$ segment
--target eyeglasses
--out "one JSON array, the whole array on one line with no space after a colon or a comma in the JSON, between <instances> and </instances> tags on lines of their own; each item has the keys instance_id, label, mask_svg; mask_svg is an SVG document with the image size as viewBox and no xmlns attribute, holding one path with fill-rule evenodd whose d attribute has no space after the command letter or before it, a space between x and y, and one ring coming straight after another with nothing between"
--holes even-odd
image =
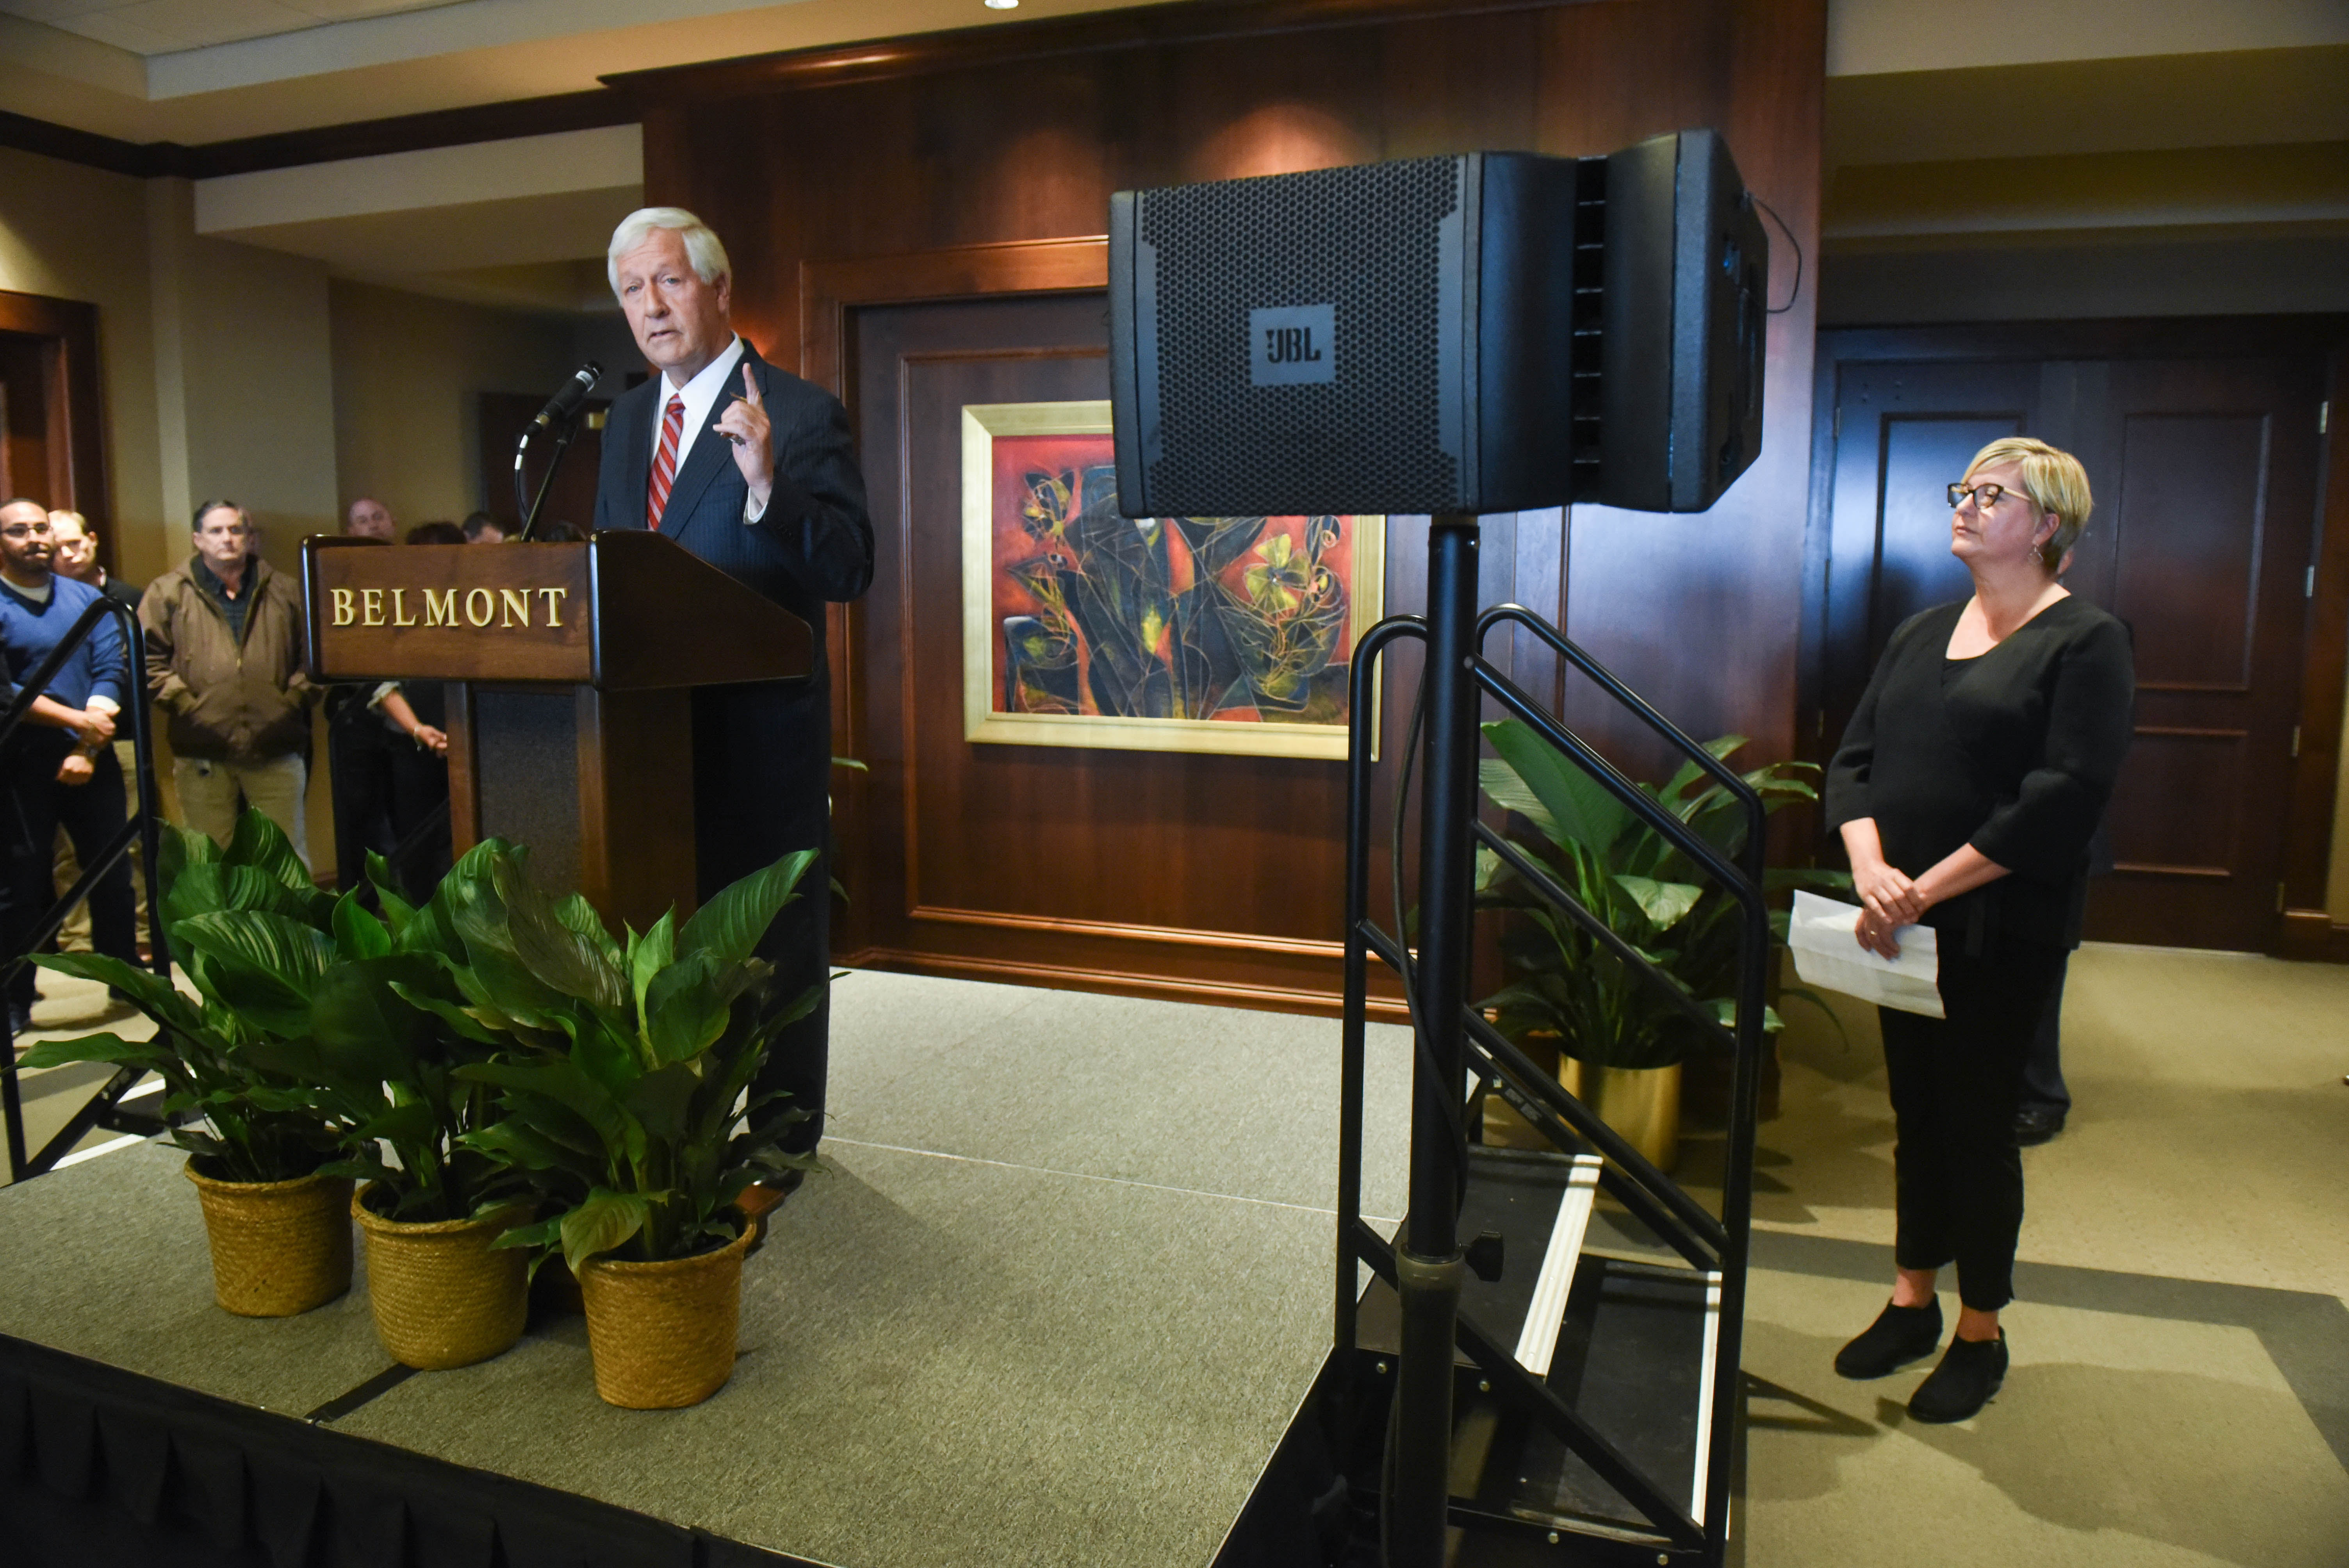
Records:
<instances>
[{"instance_id":1,"label":"eyeglasses","mask_svg":"<svg viewBox=\"0 0 2349 1568\"><path fill-rule=\"evenodd\" d=\"M0 535L14 540L20 540L37 535L44 536L51 533L51 525L46 521L36 523L22 523L0 528Z\"/></svg>"},{"instance_id":2,"label":"eyeglasses","mask_svg":"<svg viewBox=\"0 0 2349 1568\"><path fill-rule=\"evenodd\" d=\"M1980 511L1987 512L1994 509L2008 493L2001 485L1991 481L1970 487L1961 481L1950 483L1947 487L1948 504L1954 511L1971 498Z\"/></svg>"}]
</instances>

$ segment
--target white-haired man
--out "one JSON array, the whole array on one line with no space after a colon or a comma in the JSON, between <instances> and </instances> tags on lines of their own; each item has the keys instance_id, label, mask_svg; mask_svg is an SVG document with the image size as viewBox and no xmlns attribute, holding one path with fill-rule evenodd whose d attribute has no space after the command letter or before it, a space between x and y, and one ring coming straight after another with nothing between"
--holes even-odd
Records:
<instances>
[{"instance_id":1,"label":"white-haired man","mask_svg":"<svg viewBox=\"0 0 2349 1568\"><path fill-rule=\"evenodd\" d=\"M874 536L843 407L830 394L767 362L730 327L731 269L719 237L689 211L653 207L629 215L616 231L607 253L608 277L646 359L659 374L615 400L604 432L595 528L653 528L797 615L815 629L815 667L807 680L707 687L694 692L694 800L699 895L705 899L737 878L797 850L827 847L830 700L824 646L825 603L857 598L873 577ZM811 1113L784 1140L792 1151L812 1151L820 1135L827 1059L828 1010L821 1006L779 1037L755 1089L789 1091L786 1106ZM820 858L760 949L777 965L779 995L787 998L824 979L828 959L828 864Z\"/></svg>"}]
</instances>

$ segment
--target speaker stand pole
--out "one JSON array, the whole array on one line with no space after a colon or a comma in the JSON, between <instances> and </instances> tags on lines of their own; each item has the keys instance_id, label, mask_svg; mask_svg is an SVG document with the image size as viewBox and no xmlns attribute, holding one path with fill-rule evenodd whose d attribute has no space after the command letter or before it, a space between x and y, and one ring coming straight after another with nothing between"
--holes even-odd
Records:
<instances>
[{"instance_id":1,"label":"speaker stand pole","mask_svg":"<svg viewBox=\"0 0 2349 1568\"><path fill-rule=\"evenodd\" d=\"M1401 1317L1401 1352L1389 1568L1441 1568L1447 1524L1456 1315L1465 1264L1457 1233L1464 1023L1470 978L1479 698L1472 669L1477 604L1479 523L1475 515L1451 514L1430 519L1418 949L1413 969L1419 1048L1415 1053L1408 1216L1397 1262Z\"/></svg>"}]
</instances>

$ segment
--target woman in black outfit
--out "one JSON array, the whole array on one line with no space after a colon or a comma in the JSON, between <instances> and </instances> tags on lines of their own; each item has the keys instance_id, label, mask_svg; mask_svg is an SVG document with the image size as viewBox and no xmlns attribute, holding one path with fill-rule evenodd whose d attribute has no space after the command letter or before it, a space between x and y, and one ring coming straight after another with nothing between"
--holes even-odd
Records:
<instances>
[{"instance_id":1,"label":"woman in black outfit","mask_svg":"<svg viewBox=\"0 0 2349 1568\"><path fill-rule=\"evenodd\" d=\"M1835 1360L1842 1376L1876 1378L1933 1352L1940 1341L1938 1270L1954 1262L1962 1305L1950 1349L1908 1405L1920 1421L1965 1420L1999 1389L2009 1360L1998 1314L2010 1299L2023 1191L2015 1126L2025 1056L2043 1006L2079 937L2089 846L2130 738L2133 674L2128 635L2119 620L2068 594L2056 576L2093 504L2078 460L2038 440L2017 437L1986 446L1951 491L1953 552L1973 576L1973 598L1922 611L1896 629L1852 717L1826 776L1827 817L1845 842L1861 905L1860 945L1895 957L1899 927L1921 922L1936 928L1944 1020L1889 1009L1879 1011L1897 1134L1897 1280L1889 1305Z\"/></svg>"}]
</instances>

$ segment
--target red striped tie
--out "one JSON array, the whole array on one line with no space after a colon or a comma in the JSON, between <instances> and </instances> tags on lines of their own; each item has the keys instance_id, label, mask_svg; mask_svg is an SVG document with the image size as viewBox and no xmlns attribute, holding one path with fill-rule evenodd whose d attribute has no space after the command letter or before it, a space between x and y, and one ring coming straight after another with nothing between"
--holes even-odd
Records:
<instances>
[{"instance_id":1,"label":"red striped tie","mask_svg":"<svg viewBox=\"0 0 2349 1568\"><path fill-rule=\"evenodd\" d=\"M673 395L666 406L658 449L650 478L647 520L647 530L658 531L675 476L678 447L680 443L684 406L681 397Z\"/></svg>"}]
</instances>

